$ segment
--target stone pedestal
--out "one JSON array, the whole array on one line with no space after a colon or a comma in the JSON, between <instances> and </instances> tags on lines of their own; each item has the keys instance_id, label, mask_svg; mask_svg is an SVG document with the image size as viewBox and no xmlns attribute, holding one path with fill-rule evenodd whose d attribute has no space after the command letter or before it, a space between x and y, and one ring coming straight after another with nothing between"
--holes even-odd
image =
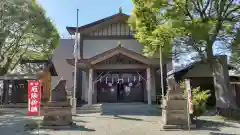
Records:
<instances>
[{"instance_id":1,"label":"stone pedestal","mask_svg":"<svg viewBox=\"0 0 240 135\"><path fill-rule=\"evenodd\" d=\"M69 126L73 124L72 118L72 114L71 111L72 107L70 105L69 101L64 101L66 102L50 102L46 103L44 107L43 106L41 114L45 117L43 119L42 126Z\"/></svg>"},{"instance_id":2,"label":"stone pedestal","mask_svg":"<svg viewBox=\"0 0 240 135\"><path fill-rule=\"evenodd\" d=\"M52 89L51 96L51 101L48 102L44 104L43 105L41 112L41 116L42 114L44 116L42 124L43 128L58 128L62 127L66 128L67 127L71 127L73 124L72 118L72 114L71 109L72 111L72 106L70 105L70 101L69 99L68 101L66 89L65 91L66 80L60 80L59 82L53 90Z\"/></svg>"},{"instance_id":3,"label":"stone pedestal","mask_svg":"<svg viewBox=\"0 0 240 135\"><path fill-rule=\"evenodd\" d=\"M187 103L187 99L184 98L184 95L183 90L181 90L179 86L175 86L176 85L175 83L173 87L170 86L167 94L165 98L164 96L162 107L162 123L161 127L163 130L170 129L184 129L188 128L188 116ZM193 127L195 127L191 124L190 122L190 126ZM170 83L169 85L171 85Z\"/></svg>"}]
</instances>

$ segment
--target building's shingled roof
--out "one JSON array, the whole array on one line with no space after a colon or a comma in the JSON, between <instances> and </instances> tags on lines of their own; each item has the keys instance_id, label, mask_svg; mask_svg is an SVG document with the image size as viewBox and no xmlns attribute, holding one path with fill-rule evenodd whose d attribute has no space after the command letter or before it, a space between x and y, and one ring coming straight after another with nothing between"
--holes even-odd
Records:
<instances>
[{"instance_id":1,"label":"building's shingled roof","mask_svg":"<svg viewBox=\"0 0 240 135\"><path fill-rule=\"evenodd\" d=\"M78 29L79 33L80 32L85 29L95 26L108 21L112 20L116 18L123 17L127 19L127 18L130 16L123 13L119 12L119 13L113 15L99 20L88 24L86 25L80 26ZM71 27L67 26L66 28L70 35L74 35L76 31L76 27Z\"/></svg>"},{"instance_id":2,"label":"building's shingled roof","mask_svg":"<svg viewBox=\"0 0 240 135\"><path fill-rule=\"evenodd\" d=\"M188 71L195 67L197 64L202 64L200 63L204 64L204 62L202 61L198 61L191 63L188 65L182 68L180 68L175 71L169 72L168 75L169 76L175 75L173 76L177 77L181 77L188 73ZM228 64L228 70L232 72L229 72L230 77L232 75L234 74L232 74L234 70L234 73L237 69L233 66L234 65Z\"/></svg>"},{"instance_id":3,"label":"building's shingled roof","mask_svg":"<svg viewBox=\"0 0 240 135\"><path fill-rule=\"evenodd\" d=\"M122 47L120 43L118 46L114 48L97 55L94 56L88 59L80 59L79 58L78 63L82 63L89 64L93 61L106 57L109 55L113 54L114 57L115 53L114 52L124 53L124 55L128 55L135 56L135 58L137 58L139 62L141 62L145 64L153 65L157 65L158 67L159 63L158 64L159 60L158 58L149 58L135 52L126 48ZM74 58L72 59L67 59L67 61L70 65L74 65Z\"/></svg>"},{"instance_id":4,"label":"building's shingled roof","mask_svg":"<svg viewBox=\"0 0 240 135\"><path fill-rule=\"evenodd\" d=\"M46 70L49 70L52 76L56 76L58 75L55 69L54 64L50 61L52 60L22 60L20 64L15 67L15 69L9 72L1 78L3 78L3 79L7 77L8 78L25 78L37 78L37 76Z\"/></svg>"}]
</instances>

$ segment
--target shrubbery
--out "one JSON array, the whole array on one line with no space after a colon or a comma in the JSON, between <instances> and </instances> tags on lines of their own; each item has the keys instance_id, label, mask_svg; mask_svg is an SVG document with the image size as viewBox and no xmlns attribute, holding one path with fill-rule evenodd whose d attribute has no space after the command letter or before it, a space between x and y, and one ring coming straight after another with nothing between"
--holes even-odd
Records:
<instances>
[{"instance_id":1,"label":"shrubbery","mask_svg":"<svg viewBox=\"0 0 240 135\"><path fill-rule=\"evenodd\" d=\"M200 87L196 87L198 88L193 88L192 91L192 100L194 108L193 117L197 118L198 117L204 114L207 109L206 106L207 108L206 103L207 101L210 96L210 90L201 90ZM181 83L181 88L184 89L184 94L187 99L187 91L185 85L185 83Z\"/></svg>"}]
</instances>

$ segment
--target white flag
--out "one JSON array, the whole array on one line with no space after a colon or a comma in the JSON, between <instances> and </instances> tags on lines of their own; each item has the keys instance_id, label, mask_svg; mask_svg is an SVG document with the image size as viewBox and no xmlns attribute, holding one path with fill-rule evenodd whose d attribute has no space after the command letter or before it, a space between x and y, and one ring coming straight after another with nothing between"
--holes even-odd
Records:
<instances>
[{"instance_id":1,"label":"white flag","mask_svg":"<svg viewBox=\"0 0 240 135\"><path fill-rule=\"evenodd\" d=\"M77 47L78 49L77 44L74 44L73 56L76 58L78 57L78 52Z\"/></svg>"},{"instance_id":2,"label":"white flag","mask_svg":"<svg viewBox=\"0 0 240 135\"><path fill-rule=\"evenodd\" d=\"M76 33L74 48L73 53L73 55L76 59L78 56L78 38Z\"/></svg>"}]
</instances>

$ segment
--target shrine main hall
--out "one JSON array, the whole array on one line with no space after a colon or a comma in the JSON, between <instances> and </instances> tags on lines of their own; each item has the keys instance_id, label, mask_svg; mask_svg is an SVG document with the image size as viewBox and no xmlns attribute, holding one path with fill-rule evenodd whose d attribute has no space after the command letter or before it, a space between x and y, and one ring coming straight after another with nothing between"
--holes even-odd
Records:
<instances>
[{"instance_id":1,"label":"shrine main hall","mask_svg":"<svg viewBox=\"0 0 240 135\"><path fill-rule=\"evenodd\" d=\"M77 92L76 92L78 103L83 102L89 104L123 102L144 102L149 104L156 103L156 101L161 95L161 76L159 70L159 55L151 57L147 57L143 55L143 46L133 37L133 33L127 23L129 16L121 12L78 28L79 35L81 35L79 41L79 52L80 56L77 63ZM163 75L164 87L166 90L166 83L167 71L172 70L172 62L171 58L163 58ZM76 27L67 27L68 32L72 35L75 35ZM68 58L66 62L74 67L74 58Z\"/></svg>"}]
</instances>

